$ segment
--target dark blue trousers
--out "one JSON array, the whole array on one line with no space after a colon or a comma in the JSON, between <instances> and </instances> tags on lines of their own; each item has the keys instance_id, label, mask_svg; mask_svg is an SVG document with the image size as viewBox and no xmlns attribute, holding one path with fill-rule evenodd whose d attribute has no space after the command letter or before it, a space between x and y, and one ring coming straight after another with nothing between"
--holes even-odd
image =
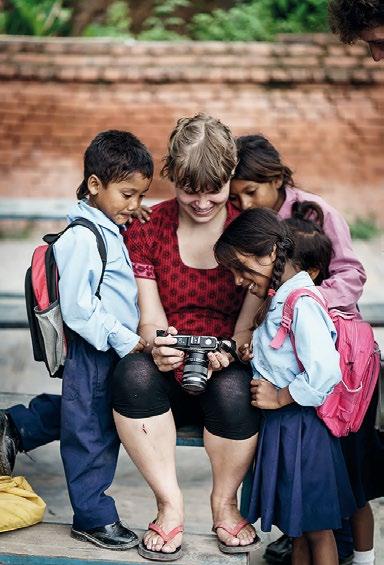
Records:
<instances>
[{"instance_id":1,"label":"dark blue trousers","mask_svg":"<svg viewBox=\"0 0 384 565\"><path fill-rule=\"evenodd\" d=\"M74 512L73 527L80 530L89 529L110 524L119 519L114 500L104 493L112 483L115 472L120 444L113 420L110 387L110 375L119 359L113 351L100 352L81 338L76 338L71 343L63 374L63 391L62 398L57 395L41 395L32 400L28 409L20 405L7 410L20 434L22 441L22 448L26 451L60 438L61 453L71 502Z\"/></svg>"}]
</instances>

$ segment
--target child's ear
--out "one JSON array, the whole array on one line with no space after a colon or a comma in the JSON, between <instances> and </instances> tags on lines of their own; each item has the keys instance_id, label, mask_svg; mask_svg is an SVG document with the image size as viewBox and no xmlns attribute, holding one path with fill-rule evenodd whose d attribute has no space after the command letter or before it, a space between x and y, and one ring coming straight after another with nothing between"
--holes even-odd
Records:
<instances>
[{"instance_id":1,"label":"child's ear","mask_svg":"<svg viewBox=\"0 0 384 565\"><path fill-rule=\"evenodd\" d=\"M273 188L277 190L281 189L281 188L283 184L283 177L278 177L278 178L272 181L271 182Z\"/></svg>"},{"instance_id":2,"label":"child's ear","mask_svg":"<svg viewBox=\"0 0 384 565\"><path fill-rule=\"evenodd\" d=\"M313 282L314 281L317 279L317 278L320 272L320 269L316 268L309 268L307 271Z\"/></svg>"},{"instance_id":3,"label":"child's ear","mask_svg":"<svg viewBox=\"0 0 384 565\"><path fill-rule=\"evenodd\" d=\"M96 175L93 174L88 178L87 185L89 193L93 196L96 196L100 191L103 187L103 186L100 180Z\"/></svg>"}]
</instances>

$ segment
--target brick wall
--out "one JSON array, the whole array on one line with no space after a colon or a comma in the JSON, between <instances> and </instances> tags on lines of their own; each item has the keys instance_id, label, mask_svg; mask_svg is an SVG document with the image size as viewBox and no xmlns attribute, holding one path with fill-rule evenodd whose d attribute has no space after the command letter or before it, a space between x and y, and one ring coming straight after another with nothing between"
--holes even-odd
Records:
<instances>
[{"instance_id":1,"label":"brick wall","mask_svg":"<svg viewBox=\"0 0 384 565\"><path fill-rule=\"evenodd\" d=\"M384 66L373 63L364 45L342 46L329 36L282 37L278 43L135 43L107 40L0 38L0 197L33 197L72 198L81 179L82 153L88 142L99 130L110 128L129 129L140 137L155 155L156 175L151 196L157 198L172 195L172 188L157 176L169 132L179 117L206 110L232 127L235 134L263 132L274 142L295 172L297 183L304 188L321 194L350 217L375 214L384 226Z\"/></svg>"}]
</instances>

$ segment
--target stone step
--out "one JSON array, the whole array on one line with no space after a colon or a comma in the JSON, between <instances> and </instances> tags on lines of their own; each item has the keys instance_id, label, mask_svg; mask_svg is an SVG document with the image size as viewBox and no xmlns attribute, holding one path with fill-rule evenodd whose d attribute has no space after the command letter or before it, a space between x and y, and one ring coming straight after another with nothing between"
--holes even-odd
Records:
<instances>
[{"instance_id":1,"label":"stone step","mask_svg":"<svg viewBox=\"0 0 384 565\"><path fill-rule=\"evenodd\" d=\"M127 551L113 551L95 547L91 544L76 540L70 537L70 525L42 523L37 525L11 532L1 533L0 538L0 565L111 565L115 563L122 565L139 565L151 562L139 556L135 548ZM214 535L186 534L183 541L184 555L176 561L177 565L249 565L249 560L248 554L227 555L220 552ZM137 532L140 537L144 532Z\"/></svg>"}]
</instances>

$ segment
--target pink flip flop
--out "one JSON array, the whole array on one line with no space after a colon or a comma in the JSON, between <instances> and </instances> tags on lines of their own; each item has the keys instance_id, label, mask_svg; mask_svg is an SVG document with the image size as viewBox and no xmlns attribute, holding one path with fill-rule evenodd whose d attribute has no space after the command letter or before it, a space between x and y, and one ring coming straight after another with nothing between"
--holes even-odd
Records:
<instances>
[{"instance_id":1,"label":"pink flip flop","mask_svg":"<svg viewBox=\"0 0 384 565\"><path fill-rule=\"evenodd\" d=\"M246 545L230 546L222 542L218 538L218 544L219 550L225 553L231 554L238 553L247 553L253 551L261 547L261 541L257 534L253 542ZM238 533L247 525L249 525L249 522L243 518L232 528L225 522L218 522L212 527L212 531L216 533L218 528L222 528L233 537L237 537Z\"/></svg>"},{"instance_id":2,"label":"pink flip flop","mask_svg":"<svg viewBox=\"0 0 384 565\"><path fill-rule=\"evenodd\" d=\"M182 550L181 546L177 547L175 551L167 553L162 551L156 551L148 549L144 544L143 540L138 547L138 553L143 557L147 559L161 561L172 561L178 559L182 554ZM164 540L165 544L168 543L174 539L178 533L180 533L184 531L183 525L178 526L173 529L167 533L159 526L155 522L149 523L148 529L155 532Z\"/></svg>"}]
</instances>

